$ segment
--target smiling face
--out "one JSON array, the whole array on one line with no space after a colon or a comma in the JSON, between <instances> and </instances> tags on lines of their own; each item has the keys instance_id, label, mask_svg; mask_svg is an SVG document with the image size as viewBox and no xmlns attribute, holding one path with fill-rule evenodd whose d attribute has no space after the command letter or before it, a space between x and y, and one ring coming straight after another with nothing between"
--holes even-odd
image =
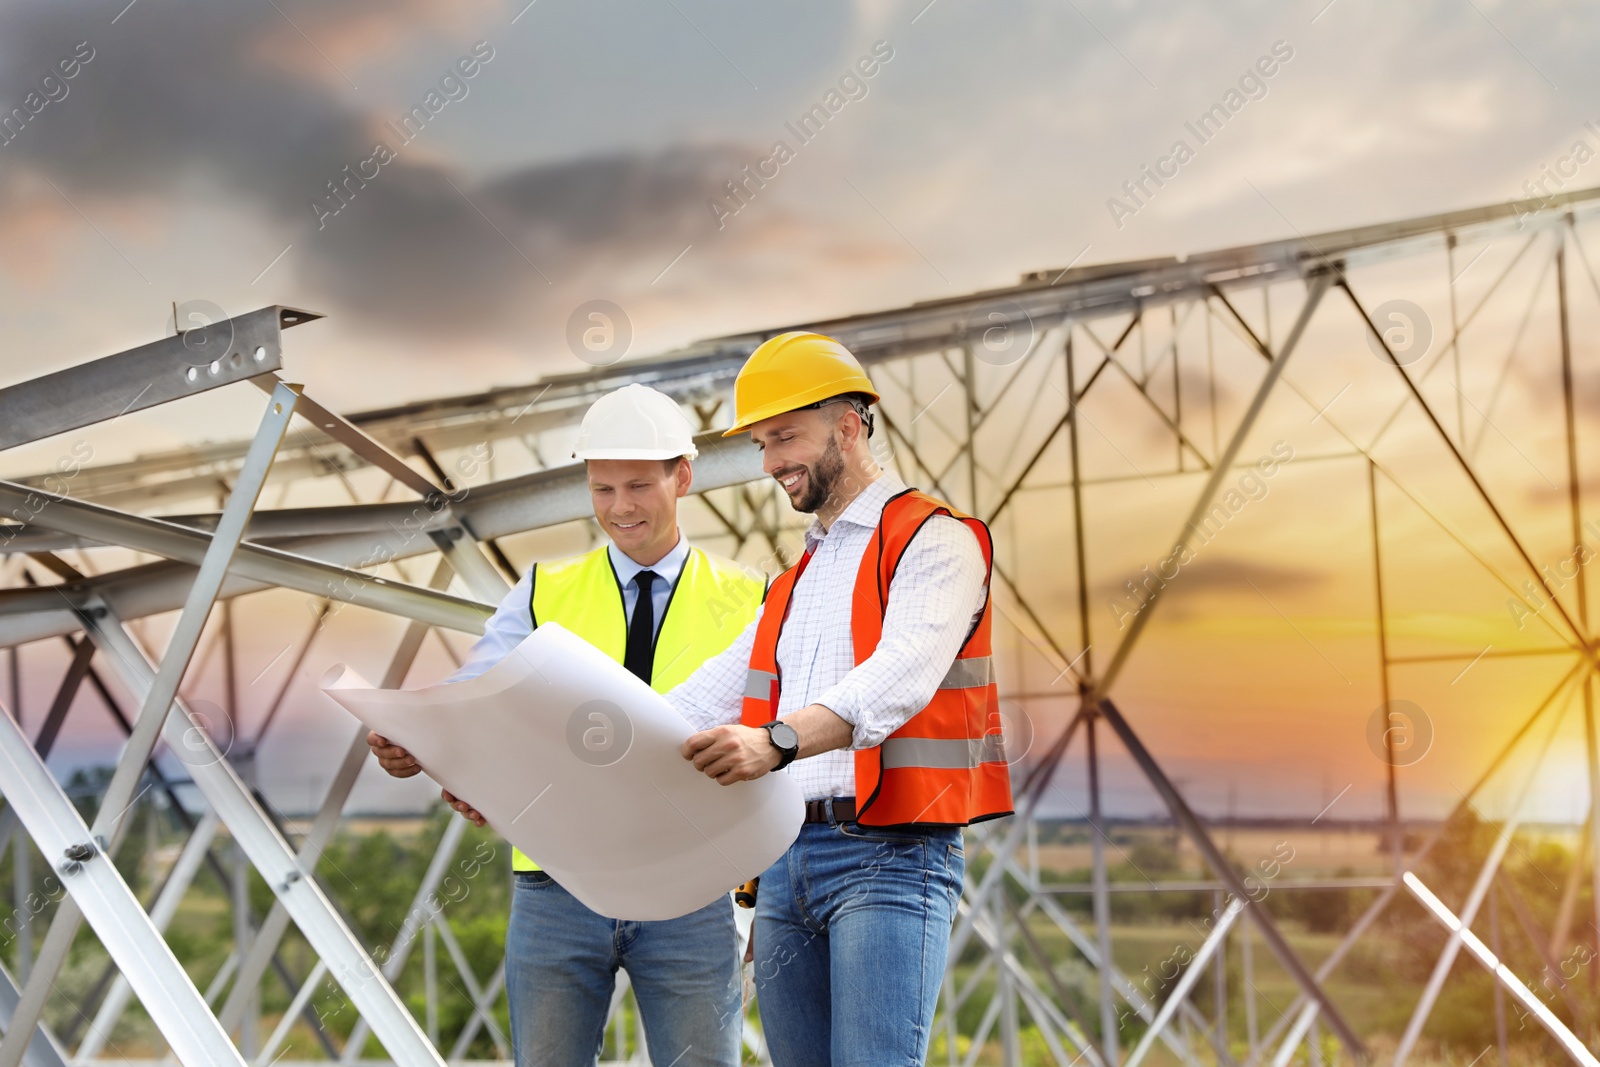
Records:
<instances>
[{"instance_id":1,"label":"smiling face","mask_svg":"<svg viewBox=\"0 0 1600 1067\"><path fill-rule=\"evenodd\" d=\"M861 432L861 420L847 403L789 412L756 423L751 429L751 439L763 453L763 469L779 483L797 511L816 514L826 524L859 492L861 485L853 485L846 476L852 465L846 453L855 458L855 447Z\"/></svg>"},{"instance_id":2,"label":"smiling face","mask_svg":"<svg viewBox=\"0 0 1600 1067\"><path fill-rule=\"evenodd\" d=\"M678 540L677 501L688 493L692 480L691 465L681 458L673 461L649 460L586 460L587 477L595 516L604 531L627 556L644 566L654 565L675 546Z\"/></svg>"}]
</instances>

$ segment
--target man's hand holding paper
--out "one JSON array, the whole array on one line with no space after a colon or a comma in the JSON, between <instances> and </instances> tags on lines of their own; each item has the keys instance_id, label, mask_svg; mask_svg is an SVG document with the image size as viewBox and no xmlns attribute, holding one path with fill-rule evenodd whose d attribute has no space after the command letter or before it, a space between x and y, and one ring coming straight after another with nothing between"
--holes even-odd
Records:
<instances>
[{"instance_id":1,"label":"man's hand holding paper","mask_svg":"<svg viewBox=\"0 0 1600 1067\"><path fill-rule=\"evenodd\" d=\"M787 775L765 775L730 792L685 763L680 749L694 731L660 696L606 655L554 624L544 624L492 669L477 678L413 691L377 691L344 667L326 675L322 688L375 731L369 743L390 773L416 766L439 783L456 810L477 815L538 862L579 900L600 914L631 920L669 919L693 911L766 869L795 839L804 813L800 792Z\"/></svg>"},{"instance_id":2,"label":"man's hand holding paper","mask_svg":"<svg viewBox=\"0 0 1600 1067\"><path fill-rule=\"evenodd\" d=\"M408 778L424 771L413 754L374 731L369 730L366 741L380 765L387 773L396 778ZM441 797L451 808L479 827L486 825L486 821L480 813L446 789L441 789Z\"/></svg>"}]
</instances>

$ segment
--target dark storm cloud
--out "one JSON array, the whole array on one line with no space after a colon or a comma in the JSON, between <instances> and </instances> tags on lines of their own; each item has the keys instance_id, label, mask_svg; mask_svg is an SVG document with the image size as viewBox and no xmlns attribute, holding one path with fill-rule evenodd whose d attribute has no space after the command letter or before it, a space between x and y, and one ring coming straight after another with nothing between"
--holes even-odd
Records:
<instances>
[{"instance_id":1,"label":"dark storm cloud","mask_svg":"<svg viewBox=\"0 0 1600 1067\"><path fill-rule=\"evenodd\" d=\"M367 104L344 80L352 61L321 58L305 43L306 68L284 63L271 50L297 26L332 36L373 20L421 19L418 13L362 0L332 9L290 4L231 4L178 0L144 0L122 14L120 0L112 5L57 4L16 7L0 16L0 112L9 111L79 42L88 41L95 56L70 83L67 97L48 106L0 150L0 214L25 210L28 175L43 175L71 200L142 197L172 204L192 190L197 176L258 213L295 249L297 269L338 307L409 329L508 326L571 301L564 289L629 256L662 265L711 223L704 202L747 158L735 148L708 146L577 160L522 169L476 184L441 160L426 128L411 146L394 127L410 102L387 111ZM369 157L380 140L396 154L373 180L353 186L348 204L330 218L313 204ZM438 124L457 120L480 103L467 96L432 119ZM473 91L481 97L495 74L492 60L478 75ZM432 85L418 83L416 103Z\"/></svg>"},{"instance_id":2,"label":"dark storm cloud","mask_svg":"<svg viewBox=\"0 0 1600 1067\"><path fill-rule=\"evenodd\" d=\"M1321 583L1328 575L1307 568L1282 566L1243 558L1225 556L1199 559L1184 569L1181 581L1196 590L1234 592L1249 592L1251 583L1263 593L1295 593L1304 591Z\"/></svg>"},{"instance_id":3,"label":"dark storm cloud","mask_svg":"<svg viewBox=\"0 0 1600 1067\"><path fill-rule=\"evenodd\" d=\"M737 151L713 148L667 150L653 155L620 155L521 169L474 188L437 166L405 164L404 157L384 167L379 177L358 191L349 206L306 242L316 255L308 262L311 280L349 309L438 328L524 321L541 306L566 309L574 291L587 291L598 274L642 261L662 267L687 243L711 229L711 216L703 205L718 178L736 170Z\"/></svg>"},{"instance_id":4,"label":"dark storm cloud","mask_svg":"<svg viewBox=\"0 0 1600 1067\"><path fill-rule=\"evenodd\" d=\"M1248 596L1303 593L1324 582L1328 574L1304 567L1286 566L1235 556L1202 556L1182 568L1167 584L1194 594L1243 594ZM1093 585L1094 595L1100 598L1116 601L1127 596L1126 580L1132 579L1137 584L1144 579L1144 575L1130 575L1103 579Z\"/></svg>"},{"instance_id":5,"label":"dark storm cloud","mask_svg":"<svg viewBox=\"0 0 1600 1067\"><path fill-rule=\"evenodd\" d=\"M329 164L362 144L362 118L326 87L262 63L251 47L266 34L265 19L279 17L270 6L234 5L146 1L111 25L115 11L103 5L67 4L13 8L0 21L0 106L9 109L53 59L86 39L97 53L74 83L70 97L43 113L0 152L8 168L35 167L70 194L170 193L182 175L195 170L276 212L286 212L320 184Z\"/></svg>"}]
</instances>

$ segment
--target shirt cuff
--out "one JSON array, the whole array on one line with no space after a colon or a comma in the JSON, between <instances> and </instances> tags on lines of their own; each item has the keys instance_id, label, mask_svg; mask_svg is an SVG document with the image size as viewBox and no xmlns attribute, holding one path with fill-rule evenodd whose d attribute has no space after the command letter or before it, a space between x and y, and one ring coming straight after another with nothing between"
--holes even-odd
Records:
<instances>
[{"instance_id":1,"label":"shirt cuff","mask_svg":"<svg viewBox=\"0 0 1600 1067\"><path fill-rule=\"evenodd\" d=\"M823 692L812 703L824 706L852 726L851 750L871 747L881 742L881 738L871 736L868 723L864 721L860 698L855 689L846 680L836 684Z\"/></svg>"}]
</instances>

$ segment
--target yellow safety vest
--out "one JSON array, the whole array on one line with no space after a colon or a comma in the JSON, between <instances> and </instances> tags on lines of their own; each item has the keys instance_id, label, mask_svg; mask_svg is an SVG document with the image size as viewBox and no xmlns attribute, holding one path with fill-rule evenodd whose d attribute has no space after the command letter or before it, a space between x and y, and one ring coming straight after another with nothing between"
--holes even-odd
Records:
<instances>
[{"instance_id":1,"label":"yellow safety vest","mask_svg":"<svg viewBox=\"0 0 1600 1067\"><path fill-rule=\"evenodd\" d=\"M703 662L727 648L757 614L765 592L766 579L742 565L691 547L657 630L652 669L652 688L663 694L688 678ZM582 555L535 565L532 579L531 612L534 626L553 621L584 639L621 664L626 650L627 622L622 590L605 545ZM536 871L540 867L519 850L513 850L513 870Z\"/></svg>"}]
</instances>

